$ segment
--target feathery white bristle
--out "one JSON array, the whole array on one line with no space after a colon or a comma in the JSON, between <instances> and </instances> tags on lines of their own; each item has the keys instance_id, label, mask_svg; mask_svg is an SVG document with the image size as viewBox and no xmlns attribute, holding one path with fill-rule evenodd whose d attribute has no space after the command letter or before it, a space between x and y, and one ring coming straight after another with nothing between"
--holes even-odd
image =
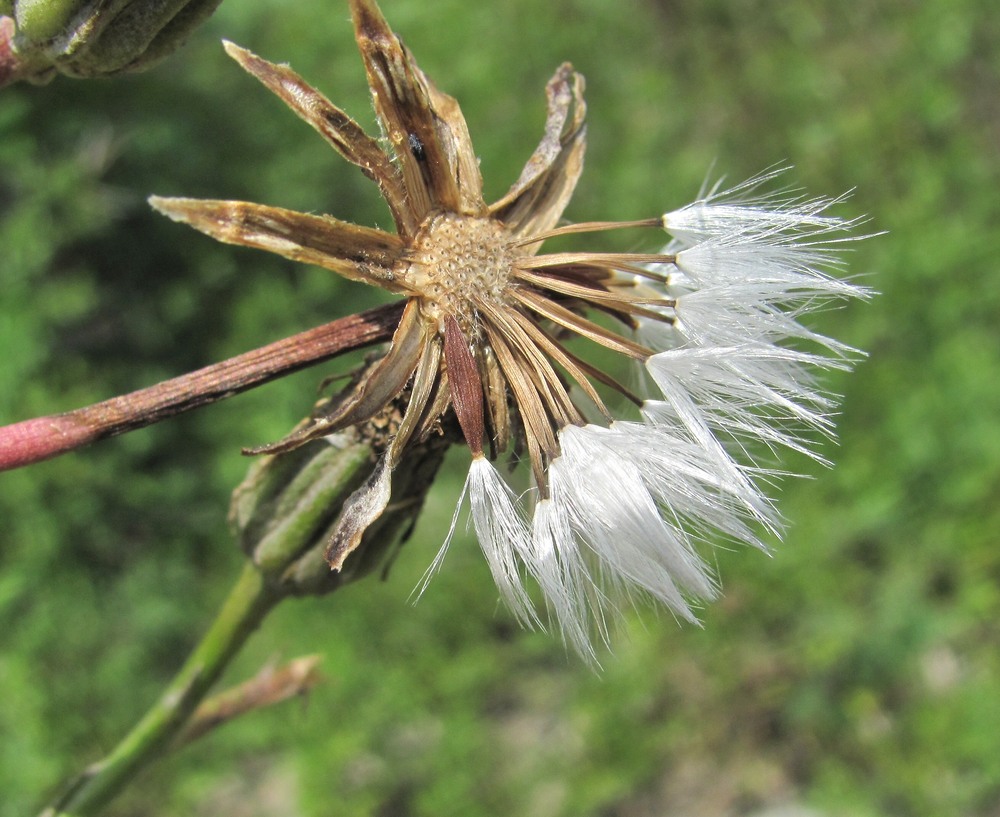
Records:
<instances>
[{"instance_id":1,"label":"feathery white bristle","mask_svg":"<svg viewBox=\"0 0 1000 817\"><path fill-rule=\"evenodd\" d=\"M704 564L681 533L667 526L634 464L604 443L600 426L569 427L560 431L561 454L550 466L550 486L552 502L562 509L579 539L597 559L606 582L621 582L625 591L632 587L643 590L658 599L682 618L694 619L680 588L698 596L712 596L714 589Z\"/></svg>"},{"instance_id":2,"label":"feathery white bristle","mask_svg":"<svg viewBox=\"0 0 1000 817\"><path fill-rule=\"evenodd\" d=\"M574 540L565 508L545 498L536 504L532 522L532 535L535 545L535 561L528 566L541 588L551 615L555 618L564 640L589 662L596 665L597 661L591 637L591 610L603 608L604 593L590 574L579 547ZM598 613L596 627L602 638L607 642L607 628L604 620Z\"/></svg>"},{"instance_id":3,"label":"feathery white bristle","mask_svg":"<svg viewBox=\"0 0 1000 817\"><path fill-rule=\"evenodd\" d=\"M522 623L533 626L540 624L532 602L525 589L521 575L521 563L532 560L533 546L530 532L511 491L492 465L483 456L473 458L469 472L467 485L471 508L472 519L479 543L502 597Z\"/></svg>"}]
</instances>

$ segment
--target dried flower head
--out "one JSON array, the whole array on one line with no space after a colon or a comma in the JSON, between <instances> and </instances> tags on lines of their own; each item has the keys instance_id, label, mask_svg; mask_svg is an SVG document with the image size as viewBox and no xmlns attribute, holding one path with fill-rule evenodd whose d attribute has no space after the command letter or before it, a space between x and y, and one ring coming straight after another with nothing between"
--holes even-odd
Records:
<instances>
[{"instance_id":1,"label":"dried flower head","mask_svg":"<svg viewBox=\"0 0 1000 817\"><path fill-rule=\"evenodd\" d=\"M754 528L777 529L776 512L755 481L760 472L749 457L755 444L806 450L802 427L830 431L830 400L816 388L809 373L814 367L845 365L851 349L802 327L798 315L830 298L857 297L865 292L819 270L835 262L832 234L851 225L823 213L833 201L758 197L753 190L775 173L727 192L707 191L697 202L665 216L638 222L560 223L581 172L585 147L583 78L564 64L547 85L548 113L544 136L509 193L490 205L484 201L479 167L458 102L436 89L389 27L373 0L350 0L353 21L383 137L378 141L286 66L275 65L227 42L226 51L378 185L395 220L396 234L320 216L244 202L151 198L156 209L224 242L256 247L386 289L407 301L385 356L338 407L261 451L279 452L367 420L406 392L406 411L370 478L346 503L328 555L337 569L390 500L390 475L410 443L437 431L443 416L453 411L473 458L466 484L476 533L502 596L523 623L541 623L523 584L525 572L536 580L566 640L591 659L593 631L607 639L607 620L635 593L656 598L682 619L694 619L688 600L713 597L716 585L695 546L711 532L762 547ZM562 235L638 227L667 229L674 241L654 253L542 252L543 242ZM644 395L570 349L568 341L579 336L644 367ZM526 453L534 485L525 497L516 496L493 464L504 452ZM612 394L636 405L633 419L617 419L608 404Z\"/></svg>"}]
</instances>

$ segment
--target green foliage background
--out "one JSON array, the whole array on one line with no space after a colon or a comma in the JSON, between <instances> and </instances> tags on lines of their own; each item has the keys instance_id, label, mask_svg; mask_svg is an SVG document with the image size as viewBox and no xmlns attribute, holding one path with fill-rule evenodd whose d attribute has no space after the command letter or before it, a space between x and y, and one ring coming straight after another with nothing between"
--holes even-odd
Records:
<instances>
[{"instance_id":1,"label":"green foliage background","mask_svg":"<svg viewBox=\"0 0 1000 817\"><path fill-rule=\"evenodd\" d=\"M784 160L811 194L856 190L844 214L868 213L884 236L856 245L849 264L883 295L872 303L822 315L822 328L870 353L857 372L832 384L846 394L833 472L794 462L816 477L782 487L789 537L770 560L753 551L716 553L726 598L704 612L704 630L678 627L668 616L637 618L597 678L549 636L518 631L502 609L474 544L463 537L418 605L408 597L443 537L463 473L463 451L439 481L417 531L386 582L366 581L328 599L287 603L265 623L229 676L236 683L268 660L321 651L326 681L303 706L289 705L236 722L157 767L108 810L110 815L609 815L749 815L791 805L819 815L996 815L1000 806L1000 283L1000 17L986 0L767 3L762 0L574 0L489 2L384 0L383 9L431 77L463 103L491 195L505 191L541 134L544 81L566 59L587 75L590 117L588 167L568 216L575 220L639 218L684 204L710 172L737 181ZM375 189L225 57L217 41L224 36L296 69L363 122L373 120L344 5L334 0L231 2L178 55L148 74L112 80L15 87L0 91L0 422L65 410L154 382L372 304L375 293L258 253L220 246L154 214L144 203L148 193L252 199L387 226ZM238 447L277 438L307 411L327 366L216 406L21 472L0 474L0 817L31 814L69 777L110 748L153 699L212 615L241 563L224 520L228 495L246 468Z\"/></svg>"}]
</instances>

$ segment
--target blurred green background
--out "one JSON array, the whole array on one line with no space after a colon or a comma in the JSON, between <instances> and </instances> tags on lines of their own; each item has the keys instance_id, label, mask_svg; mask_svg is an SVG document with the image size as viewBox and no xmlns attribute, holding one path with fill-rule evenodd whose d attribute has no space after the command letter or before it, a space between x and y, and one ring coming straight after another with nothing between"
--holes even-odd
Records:
<instances>
[{"instance_id":1,"label":"blurred green background","mask_svg":"<svg viewBox=\"0 0 1000 817\"><path fill-rule=\"evenodd\" d=\"M997 815L1000 800L1000 18L988 0L769 3L759 0L382 1L383 9L430 76L464 106L491 197L504 193L537 142L544 119L543 85L560 61L570 60L588 77L589 147L586 172L567 215L574 220L641 218L687 203L710 173L737 182L779 161L795 164L794 180L814 195L856 190L841 215L868 213L883 236L854 246L849 267L882 293L873 303L823 314L820 328L870 352L868 361L830 384L846 395L832 472L806 462L789 463L815 478L785 483L780 495L790 534L771 559L750 551L715 553L726 597L704 611L701 631L648 612L638 617L595 677L552 636L521 632L502 609L475 544L462 535L419 604L408 597L443 538L467 459L459 450L387 582L368 580L326 599L288 602L266 621L228 676L235 683L269 660L320 651L326 681L303 705L289 704L230 725L151 770L108 811L112 816L483 815L640 817L738 815ZM370 305L378 294L318 270L214 243L151 212L147 194L246 198L388 227L376 189L223 55L221 36L292 66L368 126L372 112L344 4L334 0L228 2L179 54L148 74L110 80L6 88L0 99L0 422L68 409L141 387ZM64 780L109 749L156 696L212 615L241 564L224 521L228 495L247 468L238 448L278 437L310 408L317 382L335 364L300 374L233 400L20 472L0 474L0 817L34 813Z\"/></svg>"}]
</instances>

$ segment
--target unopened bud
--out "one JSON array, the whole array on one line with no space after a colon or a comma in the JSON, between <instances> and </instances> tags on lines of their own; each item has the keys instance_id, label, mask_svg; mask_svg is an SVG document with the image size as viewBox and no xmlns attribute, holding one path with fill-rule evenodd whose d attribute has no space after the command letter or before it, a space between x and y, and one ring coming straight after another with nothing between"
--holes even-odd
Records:
<instances>
[{"instance_id":1,"label":"unopened bud","mask_svg":"<svg viewBox=\"0 0 1000 817\"><path fill-rule=\"evenodd\" d=\"M11 48L20 60L18 75L13 77L43 83L56 73L77 77L92 77L144 70L170 54L182 44L191 31L211 15L222 0L164 0L160 2L145 0L0 0L0 12L13 18L16 25Z\"/></svg>"},{"instance_id":2,"label":"unopened bud","mask_svg":"<svg viewBox=\"0 0 1000 817\"><path fill-rule=\"evenodd\" d=\"M333 570L327 558L328 547L338 524L345 501L367 480L377 466L376 443L365 428L349 429L303 445L289 452L266 456L255 462L243 483L234 492L230 514L241 548L280 590L291 595L321 595L386 566L413 525L448 446L446 437L434 437L414 447L392 471L391 498L384 512L367 527L359 544L338 570Z\"/></svg>"}]
</instances>

